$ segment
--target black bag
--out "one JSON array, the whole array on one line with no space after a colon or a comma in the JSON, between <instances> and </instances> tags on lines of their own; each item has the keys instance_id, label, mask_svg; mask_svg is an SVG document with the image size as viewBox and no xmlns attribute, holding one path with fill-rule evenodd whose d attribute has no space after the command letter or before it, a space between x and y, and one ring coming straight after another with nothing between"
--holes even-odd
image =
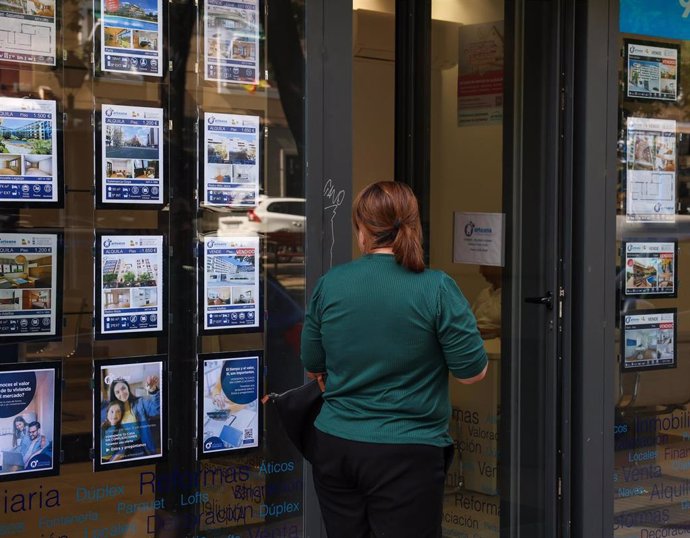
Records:
<instances>
[{"instance_id":1,"label":"black bag","mask_svg":"<svg viewBox=\"0 0 690 538\"><path fill-rule=\"evenodd\" d=\"M311 462L310 450L315 432L314 422L321 409L323 402L321 387L318 380L314 379L304 385L291 389L280 394L274 393L269 394L265 397L264 402L268 401L272 403L278 415L283 428L289 439L306 460Z\"/></svg>"}]
</instances>

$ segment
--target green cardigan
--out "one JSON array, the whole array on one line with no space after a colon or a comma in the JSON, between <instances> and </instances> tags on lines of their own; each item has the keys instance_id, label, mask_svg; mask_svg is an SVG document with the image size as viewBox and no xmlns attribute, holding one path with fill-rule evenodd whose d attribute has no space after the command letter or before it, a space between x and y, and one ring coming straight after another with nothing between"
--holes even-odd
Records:
<instances>
[{"instance_id":1,"label":"green cardigan","mask_svg":"<svg viewBox=\"0 0 690 538\"><path fill-rule=\"evenodd\" d=\"M448 387L448 372L461 380L481 374L488 361L470 306L453 280L443 272L432 270L414 273L398 265L391 254L371 254L332 269L320 279L310 301L302 334L301 360L307 371L328 373L323 408L315 423L319 430L341 438L363 442L444 446L451 444L448 427L451 410Z\"/></svg>"}]
</instances>

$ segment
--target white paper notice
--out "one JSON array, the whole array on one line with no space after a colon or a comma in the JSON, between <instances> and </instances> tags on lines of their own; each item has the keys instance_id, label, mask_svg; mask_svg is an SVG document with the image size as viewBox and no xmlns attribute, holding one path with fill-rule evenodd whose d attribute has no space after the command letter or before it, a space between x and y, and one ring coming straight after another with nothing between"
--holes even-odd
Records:
<instances>
[{"instance_id":1,"label":"white paper notice","mask_svg":"<svg viewBox=\"0 0 690 538\"><path fill-rule=\"evenodd\" d=\"M676 199L676 120L629 117L627 121L626 210L626 221L631 222L655 221L660 222L671 222L675 221Z\"/></svg>"},{"instance_id":2,"label":"white paper notice","mask_svg":"<svg viewBox=\"0 0 690 538\"><path fill-rule=\"evenodd\" d=\"M211 205L246 207L253 207L257 204L259 185L259 117L253 116L211 113L205 113L205 141L204 204Z\"/></svg>"},{"instance_id":3,"label":"white paper notice","mask_svg":"<svg viewBox=\"0 0 690 538\"><path fill-rule=\"evenodd\" d=\"M163 182L164 172L163 149L163 108L158 108L103 105L102 151L102 175L101 202L105 204L163 204Z\"/></svg>"},{"instance_id":4,"label":"white paper notice","mask_svg":"<svg viewBox=\"0 0 690 538\"><path fill-rule=\"evenodd\" d=\"M454 212L454 238L453 259L454 263L461 263L483 265L504 266L504 247L505 213L484 213Z\"/></svg>"},{"instance_id":5,"label":"white paper notice","mask_svg":"<svg viewBox=\"0 0 690 538\"><path fill-rule=\"evenodd\" d=\"M9 202L53 203L58 201L58 156L56 134L56 101L0 97L0 201Z\"/></svg>"},{"instance_id":6,"label":"white paper notice","mask_svg":"<svg viewBox=\"0 0 690 538\"><path fill-rule=\"evenodd\" d=\"M205 80L244 84L257 84L259 80L259 0L230 1L226 0L204 0L204 34Z\"/></svg>"}]
</instances>

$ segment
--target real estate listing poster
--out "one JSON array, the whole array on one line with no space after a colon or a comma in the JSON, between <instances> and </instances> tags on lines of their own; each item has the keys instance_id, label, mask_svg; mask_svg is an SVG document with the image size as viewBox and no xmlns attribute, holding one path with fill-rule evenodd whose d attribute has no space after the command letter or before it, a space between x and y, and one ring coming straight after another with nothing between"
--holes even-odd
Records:
<instances>
[{"instance_id":1,"label":"real estate listing poster","mask_svg":"<svg viewBox=\"0 0 690 538\"><path fill-rule=\"evenodd\" d=\"M204 36L205 80L244 84L257 84L259 80L259 0L204 0Z\"/></svg>"},{"instance_id":2,"label":"real estate listing poster","mask_svg":"<svg viewBox=\"0 0 690 538\"><path fill-rule=\"evenodd\" d=\"M163 356L157 355L149 357L103 360L96 363L94 386L98 387L94 405L94 445L96 456L94 460L94 467L96 471L142 464L150 464L152 460L164 457L164 444L166 426L164 422L165 412L165 364Z\"/></svg>"},{"instance_id":3,"label":"real estate listing poster","mask_svg":"<svg viewBox=\"0 0 690 538\"><path fill-rule=\"evenodd\" d=\"M60 447L60 362L34 362L19 364L0 364L0 432L4 432L0 437L0 481L4 481L58 474Z\"/></svg>"},{"instance_id":4,"label":"real estate listing poster","mask_svg":"<svg viewBox=\"0 0 690 538\"><path fill-rule=\"evenodd\" d=\"M622 371L650 370L676 367L676 324L677 316L676 309L662 309L658 310L630 311L623 314L622 333L621 341L622 345L622 356L621 367Z\"/></svg>"},{"instance_id":5,"label":"real estate listing poster","mask_svg":"<svg viewBox=\"0 0 690 538\"><path fill-rule=\"evenodd\" d=\"M0 232L0 341L21 340L37 337L51 339L59 334L59 319L60 314L59 303L59 279L62 237L59 233L18 232L14 233Z\"/></svg>"},{"instance_id":6,"label":"real estate listing poster","mask_svg":"<svg viewBox=\"0 0 690 538\"><path fill-rule=\"evenodd\" d=\"M260 124L258 116L210 113L205 113L204 178L204 204L237 207L255 207L257 202L259 189L259 140Z\"/></svg>"},{"instance_id":7,"label":"real estate listing poster","mask_svg":"<svg viewBox=\"0 0 690 538\"><path fill-rule=\"evenodd\" d=\"M504 24L502 20L488 23L463 25L458 28L459 40L457 92L458 126L499 123L503 120L504 44Z\"/></svg>"},{"instance_id":8,"label":"real estate listing poster","mask_svg":"<svg viewBox=\"0 0 690 538\"><path fill-rule=\"evenodd\" d=\"M626 41L626 69L627 75L626 98L653 99L665 101L676 101L678 96L679 46L667 44L655 44Z\"/></svg>"},{"instance_id":9,"label":"real estate listing poster","mask_svg":"<svg viewBox=\"0 0 690 538\"><path fill-rule=\"evenodd\" d=\"M56 65L56 27L55 0L5 0L0 5L0 60L39 65Z\"/></svg>"},{"instance_id":10,"label":"real estate listing poster","mask_svg":"<svg viewBox=\"0 0 690 538\"><path fill-rule=\"evenodd\" d=\"M201 444L200 450L203 455L225 453L259 446L259 404L261 351L249 351L249 352L217 354L199 357L200 378L199 389L199 433L198 438Z\"/></svg>"},{"instance_id":11,"label":"real estate listing poster","mask_svg":"<svg viewBox=\"0 0 690 538\"><path fill-rule=\"evenodd\" d=\"M676 121L663 119L628 117L627 122L626 204L626 221L631 222L671 222L675 221L676 198Z\"/></svg>"},{"instance_id":12,"label":"real estate listing poster","mask_svg":"<svg viewBox=\"0 0 690 538\"><path fill-rule=\"evenodd\" d=\"M164 175L163 128L164 116L162 108L112 105L102 105L102 159L100 204L148 205L164 203Z\"/></svg>"},{"instance_id":13,"label":"real estate listing poster","mask_svg":"<svg viewBox=\"0 0 690 538\"><path fill-rule=\"evenodd\" d=\"M23 203L57 203L59 199L58 178L58 159L56 119L56 102L51 100L24 99L5 97L0 97L0 203L14 202Z\"/></svg>"},{"instance_id":14,"label":"real estate listing poster","mask_svg":"<svg viewBox=\"0 0 690 538\"><path fill-rule=\"evenodd\" d=\"M107 72L121 72L154 76L162 76L163 60L162 54L163 36L162 0L101 0L101 70Z\"/></svg>"},{"instance_id":15,"label":"real estate listing poster","mask_svg":"<svg viewBox=\"0 0 690 538\"><path fill-rule=\"evenodd\" d=\"M227 237L206 237L204 241L203 277L204 330L243 329L258 328L260 323L259 306L260 299L259 290L259 237L237 237L229 236Z\"/></svg>"},{"instance_id":16,"label":"real estate listing poster","mask_svg":"<svg viewBox=\"0 0 690 538\"><path fill-rule=\"evenodd\" d=\"M99 234L97 238L99 245L99 254L96 259L99 313L96 334L96 338L107 338L120 335L131 337L140 334L147 336L164 331L164 237L160 235L121 235Z\"/></svg>"},{"instance_id":17,"label":"real estate listing poster","mask_svg":"<svg viewBox=\"0 0 690 538\"><path fill-rule=\"evenodd\" d=\"M638 297L677 297L677 243L673 241L625 241L622 246L624 257L623 263L625 274L624 295Z\"/></svg>"}]
</instances>

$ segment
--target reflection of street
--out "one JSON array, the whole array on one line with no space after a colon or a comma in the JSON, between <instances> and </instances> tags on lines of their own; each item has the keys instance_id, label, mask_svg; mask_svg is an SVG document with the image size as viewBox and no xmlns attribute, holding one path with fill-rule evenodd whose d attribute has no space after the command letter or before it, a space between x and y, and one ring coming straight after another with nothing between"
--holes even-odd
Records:
<instances>
[{"instance_id":1,"label":"reflection of street","mask_svg":"<svg viewBox=\"0 0 690 538\"><path fill-rule=\"evenodd\" d=\"M269 265L271 273L276 279L286 290L292 298L300 304L303 304L305 299L305 280L304 265L303 261L292 261L290 262L274 262Z\"/></svg>"}]
</instances>

